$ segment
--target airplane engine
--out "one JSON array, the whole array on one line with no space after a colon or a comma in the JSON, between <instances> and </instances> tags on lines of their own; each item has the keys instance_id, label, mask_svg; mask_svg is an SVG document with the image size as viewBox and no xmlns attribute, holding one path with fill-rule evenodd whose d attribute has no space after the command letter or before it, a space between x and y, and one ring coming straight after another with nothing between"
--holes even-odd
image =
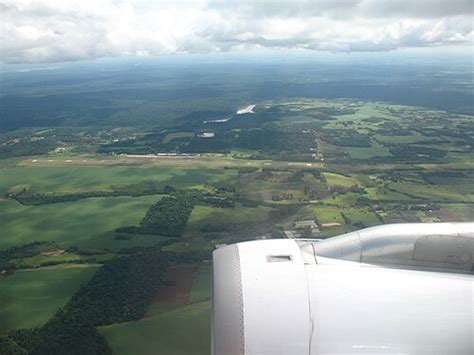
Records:
<instances>
[{"instance_id":1,"label":"airplane engine","mask_svg":"<svg viewBox=\"0 0 474 355\"><path fill-rule=\"evenodd\" d=\"M443 223L423 224L387 224L323 240L274 239L245 242L218 248L213 255L212 354L220 355L377 354L474 354L474 223Z\"/></svg>"}]
</instances>

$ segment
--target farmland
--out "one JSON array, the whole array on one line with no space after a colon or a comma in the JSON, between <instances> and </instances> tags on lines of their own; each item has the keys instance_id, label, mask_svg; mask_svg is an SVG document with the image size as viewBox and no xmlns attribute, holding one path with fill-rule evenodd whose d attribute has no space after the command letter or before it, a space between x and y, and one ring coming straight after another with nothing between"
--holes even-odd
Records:
<instances>
[{"instance_id":1,"label":"farmland","mask_svg":"<svg viewBox=\"0 0 474 355\"><path fill-rule=\"evenodd\" d=\"M0 295L2 302L0 309L0 331L5 331L11 329L34 327L42 325L52 317L58 308L64 306L68 300L80 286L90 278L97 269L97 267L76 267L74 268L51 268L40 270L31 270L18 272L10 277L1 280Z\"/></svg>"},{"instance_id":2,"label":"farmland","mask_svg":"<svg viewBox=\"0 0 474 355\"><path fill-rule=\"evenodd\" d=\"M0 201L0 215L3 230L0 244L2 249L27 243L31 241L57 241L64 247L68 247L74 245L82 247L95 249L100 248L117 248L135 245L149 245L150 239L139 237L132 241L114 241L115 229L123 225L138 223L150 206L160 198L160 196L148 196L138 198L125 197L109 198L98 198L86 199L75 202L62 203L60 209L54 204L39 206L24 206L13 201ZM87 228L84 228L84 220L87 220Z\"/></svg>"},{"instance_id":3,"label":"farmland","mask_svg":"<svg viewBox=\"0 0 474 355\"><path fill-rule=\"evenodd\" d=\"M4 147L24 143L22 151L31 152L29 143L48 142L41 154L13 154L5 148L5 158L0 160L0 265L5 271L0 278L0 331L3 335L15 329L41 326L56 313L96 271L132 260L148 250L158 253L167 269L156 283L156 296L146 298L146 311L139 310L137 318L121 322L98 322L96 327L111 350L118 354L138 353L205 354L209 352L211 253L217 245L255 239L292 237L323 238L383 223L457 221L471 221L474 217L474 116L414 106L395 105L383 102L340 99L285 98L256 102L252 113L233 114L233 110L189 112L178 122L168 122L166 129L159 130L148 127L99 128L95 130L80 128L16 131L3 135ZM100 279L87 286L99 294L104 280ZM298 221L315 221L317 228L300 228ZM114 317L125 319L119 312Z\"/></svg>"},{"instance_id":4,"label":"farmland","mask_svg":"<svg viewBox=\"0 0 474 355\"><path fill-rule=\"evenodd\" d=\"M59 167L22 167L5 169L0 176L0 194L11 192L16 192L26 189L30 193L69 193L89 191L109 191L116 187L130 186L151 181L158 187L163 187L170 184L178 188L203 188L206 184L222 186L232 186L238 173L234 170L187 169L175 168L138 168L118 166L106 167L68 167L63 165Z\"/></svg>"},{"instance_id":5,"label":"farmland","mask_svg":"<svg viewBox=\"0 0 474 355\"><path fill-rule=\"evenodd\" d=\"M165 354L182 355L186 355L190 354L203 355L209 354L210 350L210 308L209 303L199 303L183 307L169 312L158 315L135 322L105 327L100 329L100 333L105 336L115 354L128 354L132 353L149 354L156 354L158 348Z\"/></svg>"}]
</instances>

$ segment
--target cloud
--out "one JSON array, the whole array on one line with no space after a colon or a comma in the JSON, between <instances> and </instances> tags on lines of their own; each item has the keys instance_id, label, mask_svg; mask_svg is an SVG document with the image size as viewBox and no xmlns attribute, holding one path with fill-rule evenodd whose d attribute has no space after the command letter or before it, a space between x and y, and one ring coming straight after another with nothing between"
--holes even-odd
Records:
<instances>
[{"instance_id":1,"label":"cloud","mask_svg":"<svg viewBox=\"0 0 474 355\"><path fill-rule=\"evenodd\" d=\"M419 18L429 18L462 15L472 15L474 12L474 5L472 0L374 0L283 0L210 0L209 7L223 9L230 9L233 11L252 13L258 16L276 16L313 17L329 17L343 19L349 16L372 17L381 17L385 18L396 17Z\"/></svg>"},{"instance_id":2,"label":"cloud","mask_svg":"<svg viewBox=\"0 0 474 355\"><path fill-rule=\"evenodd\" d=\"M0 0L2 27L0 36L1 46L1 62L9 63L58 62L105 57L158 55L180 53L206 53L261 48L303 49L329 51L384 51L410 47L426 47L456 45L472 48L474 40L473 22L474 6L471 0L417 0L296 0L290 1L268 0L253 1L241 0L220 1L212 0L183 1L111 0Z\"/></svg>"}]
</instances>

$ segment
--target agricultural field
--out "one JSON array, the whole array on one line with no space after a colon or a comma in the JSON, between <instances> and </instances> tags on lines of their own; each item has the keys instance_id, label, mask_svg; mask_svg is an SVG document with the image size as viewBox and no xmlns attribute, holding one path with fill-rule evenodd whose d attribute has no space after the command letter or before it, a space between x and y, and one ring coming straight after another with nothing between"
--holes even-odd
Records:
<instances>
[{"instance_id":1,"label":"agricultural field","mask_svg":"<svg viewBox=\"0 0 474 355\"><path fill-rule=\"evenodd\" d=\"M115 240L115 228L138 223L151 205L160 199L161 195L150 195L152 196L135 197L91 198L72 202L60 203L60 209L57 204L50 204L39 206L24 206L15 201L0 201L0 219L2 223L2 237L0 241L0 248L4 249L34 241L56 241L63 247L77 246L83 248L97 249L130 247L136 245L146 245L155 244L159 241L159 237L148 238L143 236L139 236L133 240ZM86 220L88 225L83 225Z\"/></svg>"},{"instance_id":2,"label":"agricultural field","mask_svg":"<svg viewBox=\"0 0 474 355\"><path fill-rule=\"evenodd\" d=\"M201 189L206 185L219 186L234 186L237 176L237 171L232 169L194 169L172 168L139 168L114 166L110 167L27 167L3 169L0 175L0 194L13 193L25 190L29 193L74 193L88 191L110 191L116 188L131 186L141 183L153 182L154 186L161 188L167 185L182 189Z\"/></svg>"},{"instance_id":3,"label":"agricultural field","mask_svg":"<svg viewBox=\"0 0 474 355\"><path fill-rule=\"evenodd\" d=\"M121 322L99 322L96 327L114 353L209 354L210 307L212 268L211 253L218 245L256 239L289 237L324 238L383 223L469 221L474 220L474 135L473 116L426 108L356 100L295 98L257 101L253 113L235 114L233 110L193 111L162 130L145 127L100 128L96 131L73 128L15 131L0 136L4 145L0 168L0 335L14 329L40 326L55 316L56 309L65 305L82 284L109 268L149 251L163 254L168 263L151 295L145 295L144 308L137 311L138 317ZM311 230L300 227L299 221L314 221L317 227ZM39 143L42 148L38 154L30 154ZM20 153L9 147L22 143Z\"/></svg>"},{"instance_id":4,"label":"agricultural field","mask_svg":"<svg viewBox=\"0 0 474 355\"><path fill-rule=\"evenodd\" d=\"M185 267L168 270L167 277L174 282L174 286L162 286L158 291L158 297L151 305L144 319L134 322L103 327L99 328L100 333L105 336L114 353L121 354L128 354L132 351L142 354L155 354L158 348L170 354L208 354L210 337L210 310L209 306L212 268L208 265L201 265L196 268ZM145 340L154 333L152 342ZM126 345L125 338L130 342ZM194 341L197 337L199 342Z\"/></svg>"},{"instance_id":5,"label":"agricultural field","mask_svg":"<svg viewBox=\"0 0 474 355\"><path fill-rule=\"evenodd\" d=\"M59 268L47 268L35 270L25 270L5 278L0 278L0 298L2 301L0 304L0 333L13 329L35 327L40 326L50 319L60 307L64 306L69 299L77 290L81 284L89 280L98 267L76 267L72 268L71 267Z\"/></svg>"},{"instance_id":6,"label":"agricultural field","mask_svg":"<svg viewBox=\"0 0 474 355\"><path fill-rule=\"evenodd\" d=\"M270 219L269 214L273 209L269 207L263 206L246 207L238 204L233 209L207 206L198 206L194 208L185 231L184 236L190 238L195 238L201 236L208 239L210 238L215 239L219 237L223 237L229 234L238 235L248 230L249 227L254 226L257 228L259 224L264 224Z\"/></svg>"},{"instance_id":7,"label":"agricultural field","mask_svg":"<svg viewBox=\"0 0 474 355\"><path fill-rule=\"evenodd\" d=\"M166 354L175 355L187 355L191 354L200 355L206 355L210 353L210 302L191 304L190 305L135 322L114 325L101 328L98 330L105 338L115 354L126 354L137 353L145 355L148 354L156 354L158 350Z\"/></svg>"},{"instance_id":8,"label":"agricultural field","mask_svg":"<svg viewBox=\"0 0 474 355\"><path fill-rule=\"evenodd\" d=\"M210 300L211 296L211 290L212 270L212 266L206 265L201 265L197 270L195 277L194 283L191 291L190 298L190 303L197 303L206 301Z\"/></svg>"}]
</instances>

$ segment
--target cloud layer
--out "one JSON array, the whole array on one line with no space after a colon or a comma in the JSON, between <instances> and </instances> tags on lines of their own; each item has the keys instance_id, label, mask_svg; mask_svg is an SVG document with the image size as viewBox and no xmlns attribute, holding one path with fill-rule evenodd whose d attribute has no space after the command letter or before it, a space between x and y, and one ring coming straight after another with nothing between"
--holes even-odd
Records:
<instances>
[{"instance_id":1,"label":"cloud layer","mask_svg":"<svg viewBox=\"0 0 474 355\"><path fill-rule=\"evenodd\" d=\"M474 31L473 27L474 3L470 0L295 0L291 1L267 0L252 1L248 0L199 0L195 1L107 0L0 0L2 27L0 36L1 46L1 62L9 63L57 62L104 57L158 55L180 53L204 53L267 48L357 52L394 50L399 48L428 47L456 45L472 49L474 42Z\"/></svg>"}]
</instances>

